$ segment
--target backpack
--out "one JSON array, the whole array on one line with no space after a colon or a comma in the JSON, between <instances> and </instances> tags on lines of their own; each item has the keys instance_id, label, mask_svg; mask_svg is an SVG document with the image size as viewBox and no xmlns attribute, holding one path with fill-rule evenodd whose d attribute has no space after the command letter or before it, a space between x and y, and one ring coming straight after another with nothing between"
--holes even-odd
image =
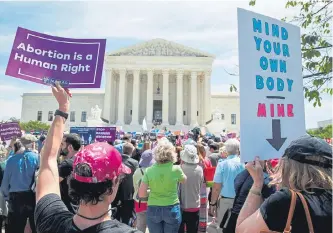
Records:
<instances>
[{"instance_id":1,"label":"backpack","mask_svg":"<svg viewBox=\"0 0 333 233\"><path fill-rule=\"evenodd\" d=\"M138 193L137 191L136 198L138 201L139 199L139 206L140 208L141 201L145 201L146 203L148 201L148 197L140 198ZM140 187L142 179L142 177L139 181L138 186L139 187ZM143 177L144 173L141 167L140 170Z\"/></svg>"}]
</instances>

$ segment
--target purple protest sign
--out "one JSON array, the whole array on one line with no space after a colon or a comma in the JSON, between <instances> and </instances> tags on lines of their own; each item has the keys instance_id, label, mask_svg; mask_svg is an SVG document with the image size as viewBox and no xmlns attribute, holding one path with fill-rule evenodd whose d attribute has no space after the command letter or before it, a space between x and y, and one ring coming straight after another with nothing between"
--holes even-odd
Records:
<instances>
[{"instance_id":1,"label":"purple protest sign","mask_svg":"<svg viewBox=\"0 0 333 233\"><path fill-rule=\"evenodd\" d=\"M105 52L106 39L71 39L52 36L32 31L18 27L16 35L6 71L6 75L42 84L49 85L59 80L62 86L70 88L100 88Z\"/></svg>"},{"instance_id":2,"label":"purple protest sign","mask_svg":"<svg viewBox=\"0 0 333 233\"><path fill-rule=\"evenodd\" d=\"M98 141L102 142L105 141L111 141L113 142L116 138L116 127L96 127L96 135L95 140Z\"/></svg>"},{"instance_id":3,"label":"purple protest sign","mask_svg":"<svg viewBox=\"0 0 333 233\"><path fill-rule=\"evenodd\" d=\"M21 130L19 124L20 123L15 122L11 122L9 123L1 123L0 126L0 139L4 141L9 140L13 137L19 137L22 135Z\"/></svg>"}]
</instances>

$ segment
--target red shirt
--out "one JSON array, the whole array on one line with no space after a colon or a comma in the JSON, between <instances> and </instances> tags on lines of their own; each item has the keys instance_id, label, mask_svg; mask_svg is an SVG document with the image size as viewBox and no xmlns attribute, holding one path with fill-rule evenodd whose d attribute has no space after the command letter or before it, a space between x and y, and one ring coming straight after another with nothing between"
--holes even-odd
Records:
<instances>
[{"instance_id":1,"label":"red shirt","mask_svg":"<svg viewBox=\"0 0 333 233\"><path fill-rule=\"evenodd\" d=\"M205 168L210 167L212 167L211 161L206 157L205 156L203 163L204 161L204 166Z\"/></svg>"}]
</instances>

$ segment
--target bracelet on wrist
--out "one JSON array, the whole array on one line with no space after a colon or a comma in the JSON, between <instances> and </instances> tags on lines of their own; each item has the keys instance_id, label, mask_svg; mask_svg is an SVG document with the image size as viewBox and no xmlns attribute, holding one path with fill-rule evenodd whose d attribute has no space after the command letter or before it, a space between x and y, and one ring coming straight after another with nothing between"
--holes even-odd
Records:
<instances>
[{"instance_id":1,"label":"bracelet on wrist","mask_svg":"<svg viewBox=\"0 0 333 233\"><path fill-rule=\"evenodd\" d=\"M68 113L62 111L58 109L57 111L56 109L54 116L60 116L64 118L66 121L68 117Z\"/></svg>"},{"instance_id":2,"label":"bracelet on wrist","mask_svg":"<svg viewBox=\"0 0 333 233\"><path fill-rule=\"evenodd\" d=\"M213 203L215 204L209 203L210 206L216 206L217 204L217 202Z\"/></svg>"}]
</instances>

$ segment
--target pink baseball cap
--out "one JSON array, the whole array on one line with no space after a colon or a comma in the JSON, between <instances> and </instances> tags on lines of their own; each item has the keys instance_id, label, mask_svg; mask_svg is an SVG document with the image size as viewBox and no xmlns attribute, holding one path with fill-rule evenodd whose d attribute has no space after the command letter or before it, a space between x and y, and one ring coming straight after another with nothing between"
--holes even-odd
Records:
<instances>
[{"instance_id":1,"label":"pink baseball cap","mask_svg":"<svg viewBox=\"0 0 333 233\"><path fill-rule=\"evenodd\" d=\"M84 149L77 153L73 165L73 176L77 181L87 183L97 183L102 182L106 180L110 180L123 174L131 174L131 169L123 164L121 154L112 146L105 142L98 142L85 146ZM75 173L75 167L80 164L87 164L90 168L92 172L92 177L81 176Z\"/></svg>"}]
</instances>

